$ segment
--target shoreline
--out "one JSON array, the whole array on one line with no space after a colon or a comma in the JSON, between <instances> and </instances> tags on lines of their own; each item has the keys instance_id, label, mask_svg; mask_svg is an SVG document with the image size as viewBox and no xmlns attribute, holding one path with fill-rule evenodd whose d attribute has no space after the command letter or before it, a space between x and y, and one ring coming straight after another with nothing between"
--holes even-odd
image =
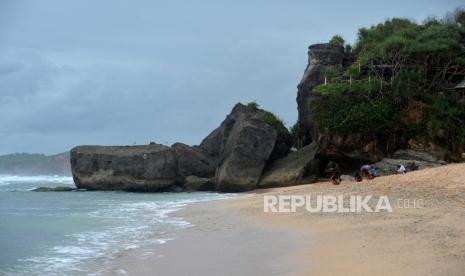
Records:
<instances>
[{"instance_id":1,"label":"shoreline","mask_svg":"<svg viewBox=\"0 0 465 276\"><path fill-rule=\"evenodd\" d=\"M299 254L303 254L310 242L306 234L295 229L275 227L271 228L264 225L253 217L245 214L240 210L230 206L228 202L245 199L255 196L251 194L242 194L232 198L190 203L183 208L170 214L173 218L181 218L192 225L185 228L177 230L172 234L176 237L162 244L149 245L133 250L128 250L113 258L104 274L102 275L238 275L297 274L307 270L296 261Z\"/></svg>"},{"instance_id":2,"label":"shoreline","mask_svg":"<svg viewBox=\"0 0 465 276\"><path fill-rule=\"evenodd\" d=\"M185 275L189 273L207 275L238 275L276 274L293 275L397 275L462 275L465 270L465 196L465 164L453 164L436 168L412 172L407 174L380 177L370 181L356 182L344 181L338 186L325 182L288 187L259 190L228 199L190 204L184 209L172 214L183 218L195 226L177 231L177 238L162 245L150 246L144 249L131 251L114 260L115 265L109 274L126 273L130 275ZM422 198L424 207L405 209L393 205L393 212L371 213L309 213L301 210L295 213L263 213L263 195L297 195L331 194L388 196L391 201L404 198Z\"/></svg>"},{"instance_id":3,"label":"shoreline","mask_svg":"<svg viewBox=\"0 0 465 276\"><path fill-rule=\"evenodd\" d=\"M300 258L303 263L311 263L311 275L462 275L465 270L465 206L465 164L461 163L417 171L402 175L380 177L370 181L356 182L344 181L338 186L325 182L267 190L248 200L232 202L233 207L244 211L271 227L285 226L303 231L314 237L315 241ZM387 195L392 203L400 199L423 199L424 208L399 208L393 203L393 212L369 213L311 213L301 210L295 213L263 213L263 195L296 195L372 195L376 197Z\"/></svg>"}]
</instances>

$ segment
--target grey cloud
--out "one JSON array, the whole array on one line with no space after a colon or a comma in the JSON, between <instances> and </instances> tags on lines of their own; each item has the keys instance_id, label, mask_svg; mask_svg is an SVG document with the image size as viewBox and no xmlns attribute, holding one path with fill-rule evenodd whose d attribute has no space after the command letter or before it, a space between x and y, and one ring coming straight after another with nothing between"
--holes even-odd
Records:
<instances>
[{"instance_id":1,"label":"grey cloud","mask_svg":"<svg viewBox=\"0 0 465 276\"><path fill-rule=\"evenodd\" d=\"M77 1L45 0L41 1L3 0L0 4L0 154L14 152L60 152L79 144L121 144L146 143L152 140L169 144L179 140L195 145L221 122L235 103L256 100L264 107L276 113L292 126L296 119L296 88L306 63L307 56L306 49L309 44L328 40L334 33L342 34L348 41L354 42L357 28L376 23L391 16L407 16L420 20L430 14L441 14L460 5L460 1L356 1L280 1L276 0L238 1L203 0L199 1L163 1L83 0Z\"/></svg>"}]
</instances>

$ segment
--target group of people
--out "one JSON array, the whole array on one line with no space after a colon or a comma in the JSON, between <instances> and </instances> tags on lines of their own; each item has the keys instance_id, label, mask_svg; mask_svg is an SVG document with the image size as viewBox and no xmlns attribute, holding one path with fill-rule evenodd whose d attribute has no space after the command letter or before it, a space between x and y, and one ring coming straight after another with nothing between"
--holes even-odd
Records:
<instances>
[{"instance_id":1,"label":"group of people","mask_svg":"<svg viewBox=\"0 0 465 276\"><path fill-rule=\"evenodd\" d=\"M364 165L362 166L361 167L359 173L358 172L355 176L355 180L359 182L364 178L371 180L377 176L377 171L375 166L373 165Z\"/></svg>"},{"instance_id":2,"label":"group of people","mask_svg":"<svg viewBox=\"0 0 465 276\"><path fill-rule=\"evenodd\" d=\"M356 173L355 180L359 182L364 178L371 180L377 176L377 170L375 166L373 165L363 165L360 169L360 173ZM401 164L398 164L396 170L396 174L404 174L408 171L407 170L405 166Z\"/></svg>"},{"instance_id":3,"label":"group of people","mask_svg":"<svg viewBox=\"0 0 465 276\"><path fill-rule=\"evenodd\" d=\"M362 181L365 178L369 180L374 179L377 175L377 170L375 166L366 164L366 165L361 166L359 172L357 172L354 179L358 182ZM339 167L337 163L330 161L327 166L325 172L328 176L333 184L338 185L342 181L341 176L341 172ZM408 171L405 166L401 164L398 164L396 170L396 174L404 174Z\"/></svg>"}]
</instances>

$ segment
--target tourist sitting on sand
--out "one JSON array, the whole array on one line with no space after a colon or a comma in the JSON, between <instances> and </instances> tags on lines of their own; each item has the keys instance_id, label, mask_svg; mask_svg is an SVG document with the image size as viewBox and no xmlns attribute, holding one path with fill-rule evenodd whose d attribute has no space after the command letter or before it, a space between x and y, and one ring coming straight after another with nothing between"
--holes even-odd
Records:
<instances>
[{"instance_id":1,"label":"tourist sitting on sand","mask_svg":"<svg viewBox=\"0 0 465 276\"><path fill-rule=\"evenodd\" d=\"M356 173L355 178L354 176L355 181L360 182L362 181L362 178L360 174L358 173Z\"/></svg>"},{"instance_id":2,"label":"tourist sitting on sand","mask_svg":"<svg viewBox=\"0 0 465 276\"><path fill-rule=\"evenodd\" d=\"M363 165L360 169L360 174L362 178L372 179L372 177L370 171L371 168L370 165Z\"/></svg>"},{"instance_id":3,"label":"tourist sitting on sand","mask_svg":"<svg viewBox=\"0 0 465 276\"><path fill-rule=\"evenodd\" d=\"M335 169L330 169L328 170L327 171L328 177L330 178L331 182L335 185L339 185L341 181L342 181L341 176Z\"/></svg>"},{"instance_id":4,"label":"tourist sitting on sand","mask_svg":"<svg viewBox=\"0 0 465 276\"><path fill-rule=\"evenodd\" d=\"M339 185L342 180L341 178L341 174L339 166L336 162L332 161L329 161L325 170L325 172L328 176L333 184L338 185Z\"/></svg>"},{"instance_id":5,"label":"tourist sitting on sand","mask_svg":"<svg viewBox=\"0 0 465 276\"><path fill-rule=\"evenodd\" d=\"M370 173L372 178L376 177L377 176L377 172L376 167L372 165L370 169Z\"/></svg>"},{"instance_id":6,"label":"tourist sitting on sand","mask_svg":"<svg viewBox=\"0 0 465 276\"><path fill-rule=\"evenodd\" d=\"M406 169L402 164L398 164L400 165L397 165L397 173L400 174L404 174L406 173Z\"/></svg>"}]
</instances>

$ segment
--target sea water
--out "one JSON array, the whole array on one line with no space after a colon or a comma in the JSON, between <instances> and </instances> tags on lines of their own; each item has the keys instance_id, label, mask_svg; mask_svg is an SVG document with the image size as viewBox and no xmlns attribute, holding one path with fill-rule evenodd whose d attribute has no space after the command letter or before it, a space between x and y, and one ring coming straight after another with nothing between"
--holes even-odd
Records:
<instances>
[{"instance_id":1,"label":"sea water","mask_svg":"<svg viewBox=\"0 0 465 276\"><path fill-rule=\"evenodd\" d=\"M98 274L105 271L103 264L119 253L149 244L162 244L176 237L176 230L191 226L185 219L168 216L170 213L184 207L187 203L225 198L225 195L210 193L161 193L157 194L114 192L35 192L31 190L40 186L48 187L65 186L75 187L72 178L59 176L14 176L0 175L0 275L75 275Z\"/></svg>"}]
</instances>

